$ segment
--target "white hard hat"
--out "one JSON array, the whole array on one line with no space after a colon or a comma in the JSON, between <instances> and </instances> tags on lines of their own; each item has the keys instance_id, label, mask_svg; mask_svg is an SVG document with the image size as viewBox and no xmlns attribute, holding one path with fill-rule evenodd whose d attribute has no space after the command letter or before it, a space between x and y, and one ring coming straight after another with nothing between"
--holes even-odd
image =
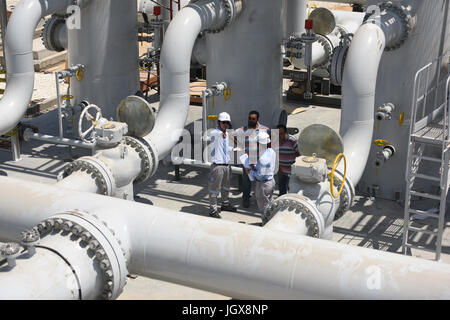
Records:
<instances>
[{"instance_id":1,"label":"white hard hat","mask_svg":"<svg viewBox=\"0 0 450 320\"><path fill-rule=\"evenodd\" d=\"M226 121L231 122L231 118L229 114L225 112L221 112L223 113L220 113L218 117L218 121L222 121L222 122Z\"/></svg>"},{"instance_id":2,"label":"white hard hat","mask_svg":"<svg viewBox=\"0 0 450 320\"><path fill-rule=\"evenodd\" d=\"M264 131L262 131L258 133L257 139L260 144L269 144L271 142L269 134Z\"/></svg>"}]
</instances>

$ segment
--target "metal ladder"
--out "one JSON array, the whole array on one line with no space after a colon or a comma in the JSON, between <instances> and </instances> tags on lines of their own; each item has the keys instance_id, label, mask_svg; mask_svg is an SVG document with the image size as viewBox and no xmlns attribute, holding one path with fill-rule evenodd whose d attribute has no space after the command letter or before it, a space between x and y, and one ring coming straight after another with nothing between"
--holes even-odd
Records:
<instances>
[{"instance_id":1,"label":"metal ladder","mask_svg":"<svg viewBox=\"0 0 450 320\"><path fill-rule=\"evenodd\" d=\"M449 185L450 136L449 125L449 87L450 79L448 59L450 52L449 51L424 67L417 72L415 77L407 161L406 176L406 186L404 220L403 239L403 253L406 254L408 247L435 253L435 260L439 261L441 253L446 211L446 201ZM439 210L438 214L412 208L411 201L412 196L439 201ZM437 231L413 227L410 222L411 214L419 214L427 218L438 219L438 226ZM436 245L434 250L408 242L410 232L426 234L436 237ZM433 194L413 189L417 178L426 183L439 183L439 194ZM435 175L419 173L419 169L423 160L424 164L439 163L439 172ZM425 156L424 151L432 148L440 150L440 158L436 157ZM432 81L430 90L430 73L434 75L436 80ZM445 78L441 71L444 68L448 70ZM426 74L425 84L423 81Z\"/></svg>"}]
</instances>

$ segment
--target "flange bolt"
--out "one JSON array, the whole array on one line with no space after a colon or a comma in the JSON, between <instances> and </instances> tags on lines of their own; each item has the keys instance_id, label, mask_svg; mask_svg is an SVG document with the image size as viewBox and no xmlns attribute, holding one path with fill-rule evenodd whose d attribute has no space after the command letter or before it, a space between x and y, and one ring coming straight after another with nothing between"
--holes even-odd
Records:
<instances>
[{"instance_id":1,"label":"flange bolt","mask_svg":"<svg viewBox=\"0 0 450 320\"><path fill-rule=\"evenodd\" d=\"M39 243L40 239L40 235L38 231L35 229L31 229L33 230L28 230L21 233L21 242L23 246L27 249L29 256L33 256L35 254L36 250L35 246Z\"/></svg>"},{"instance_id":2,"label":"flange bolt","mask_svg":"<svg viewBox=\"0 0 450 320\"><path fill-rule=\"evenodd\" d=\"M21 248L19 244L15 243L7 243L0 246L0 257L2 258L6 258L8 263L8 267L12 268L16 266L16 259L20 254L20 250Z\"/></svg>"}]
</instances>

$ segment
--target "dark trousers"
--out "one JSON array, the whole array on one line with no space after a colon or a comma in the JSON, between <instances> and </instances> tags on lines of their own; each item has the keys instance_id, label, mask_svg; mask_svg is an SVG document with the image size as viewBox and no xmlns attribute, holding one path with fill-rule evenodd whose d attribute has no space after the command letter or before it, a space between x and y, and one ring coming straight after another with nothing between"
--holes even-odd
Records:
<instances>
[{"instance_id":1,"label":"dark trousers","mask_svg":"<svg viewBox=\"0 0 450 320\"><path fill-rule=\"evenodd\" d=\"M243 168L242 184L243 198L244 199L250 199L250 195L251 191L252 183L249 179L249 178L245 170L245 168Z\"/></svg>"},{"instance_id":2,"label":"dark trousers","mask_svg":"<svg viewBox=\"0 0 450 320\"><path fill-rule=\"evenodd\" d=\"M279 171L277 182L278 182L279 194L280 196L285 194L288 193L289 189L289 185L290 175L288 174L284 174L280 172Z\"/></svg>"}]
</instances>

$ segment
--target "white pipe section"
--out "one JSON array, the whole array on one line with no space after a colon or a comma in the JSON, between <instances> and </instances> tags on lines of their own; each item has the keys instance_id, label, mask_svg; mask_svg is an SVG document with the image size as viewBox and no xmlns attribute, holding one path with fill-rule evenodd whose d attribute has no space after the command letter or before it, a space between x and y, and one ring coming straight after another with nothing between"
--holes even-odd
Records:
<instances>
[{"instance_id":1,"label":"white pipe section","mask_svg":"<svg viewBox=\"0 0 450 320\"><path fill-rule=\"evenodd\" d=\"M103 282L102 277L103 273L93 255L89 254L85 245L63 233L48 235L41 239L36 248L36 253L30 257L28 253L24 253L16 259L17 266L9 270L5 267L0 267L0 299L59 300L76 300L80 299L89 300L101 298L103 290Z\"/></svg>"},{"instance_id":2,"label":"white pipe section","mask_svg":"<svg viewBox=\"0 0 450 320\"><path fill-rule=\"evenodd\" d=\"M77 171L72 173L67 177L56 183L56 185L61 188L69 190L81 191L85 192L94 193L100 193L100 189L97 185L94 179L88 174L84 171Z\"/></svg>"},{"instance_id":3,"label":"white pipe section","mask_svg":"<svg viewBox=\"0 0 450 320\"><path fill-rule=\"evenodd\" d=\"M344 28L348 33L352 33L354 34L361 25L363 22L366 13L364 12L353 12L334 10L330 10L334 14L335 18L336 25L338 25Z\"/></svg>"},{"instance_id":4,"label":"white pipe section","mask_svg":"<svg viewBox=\"0 0 450 320\"><path fill-rule=\"evenodd\" d=\"M25 130L24 135L24 140L27 141L31 140L35 140L52 143L53 144L59 144L68 145L72 146L85 148L90 149L95 149L96 145L97 144L86 143L82 141L78 140L74 140L66 138L62 138L50 135L35 133L30 129L29 128Z\"/></svg>"},{"instance_id":5,"label":"white pipe section","mask_svg":"<svg viewBox=\"0 0 450 320\"><path fill-rule=\"evenodd\" d=\"M31 99L34 85L34 71L32 47L35 29L42 18L48 15L65 9L73 1L69 0L23 0L17 4L9 21L5 41L5 48L7 71L7 82L4 95L0 102L0 136L13 128L22 118L28 106Z\"/></svg>"},{"instance_id":6,"label":"white pipe section","mask_svg":"<svg viewBox=\"0 0 450 320\"><path fill-rule=\"evenodd\" d=\"M322 298L359 299L450 299L450 265L367 248L358 247L241 224L181 213L133 202L91 194L68 191L45 185L0 176L0 240L15 240L19 231L29 228L51 215L76 208L96 215L100 221L104 221L120 240L127 253L130 273L190 286L239 299L259 298L264 299L307 299ZM14 201L20 198L28 201Z\"/></svg>"},{"instance_id":7,"label":"white pipe section","mask_svg":"<svg viewBox=\"0 0 450 320\"><path fill-rule=\"evenodd\" d=\"M193 159L181 158L183 159L176 159L176 162L179 163L181 162L182 164L191 166L196 167L206 168L210 168L212 164L211 162L205 162ZM242 175L243 172L242 167L231 166L232 173L235 174ZM172 159L175 160L175 159L176 158Z\"/></svg>"},{"instance_id":8,"label":"white pipe section","mask_svg":"<svg viewBox=\"0 0 450 320\"><path fill-rule=\"evenodd\" d=\"M300 37L305 31L304 24L305 26L305 20L307 16L307 7L306 0L287 0L287 6L286 10L287 18L286 16L287 22L285 39L292 35Z\"/></svg>"},{"instance_id":9,"label":"white pipe section","mask_svg":"<svg viewBox=\"0 0 450 320\"><path fill-rule=\"evenodd\" d=\"M27 258L27 253L24 253L16 259L17 266L11 269L6 265L0 266L0 300L72 300L79 299L79 295L76 277L69 265L56 253L49 250L37 247L35 254L31 257Z\"/></svg>"},{"instance_id":10,"label":"white pipe section","mask_svg":"<svg viewBox=\"0 0 450 320\"><path fill-rule=\"evenodd\" d=\"M224 11L219 4L212 0L204 0L189 5L181 10L171 22L165 34L163 46L161 50L161 95L160 104L154 129L145 139L150 145L154 147L159 159L163 159L177 143L183 129L186 121L190 103L190 90L189 86L191 57L195 41L201 31L209 28L224 19Z\"/></svg>"},{"instance_id":11,"label":"white pipe section","mask_svg":"<svg viewBox=\"0 0 450 320\"><path fill-rule=\"evenodd\" d=\"M355 34L352 41L348 54L344 71L342 89L342 111L340 129L340 133L344 142L344 153L347 159L347 177L351 180L354 185L357 185L364 171L369 155L372 142L374 119L374 111L376 84L379 64L386 44L386 38L382 29L375 24L368 23L361 26Z\"/></svg>"}]
</instances>

